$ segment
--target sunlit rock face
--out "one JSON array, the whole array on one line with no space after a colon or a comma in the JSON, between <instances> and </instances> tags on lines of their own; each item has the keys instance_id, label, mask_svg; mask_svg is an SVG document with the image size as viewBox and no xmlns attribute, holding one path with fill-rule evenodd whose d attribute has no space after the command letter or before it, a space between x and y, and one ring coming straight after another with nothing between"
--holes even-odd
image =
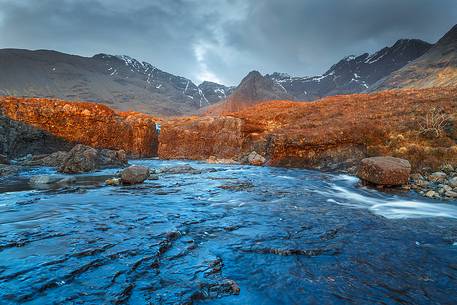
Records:
<instances>
[{"instance_id":1,"label":"sunlit rock face","mask_svg":"<svg viewBox=\"0 0 457 305\"><path fill-rule=\"evenodd\" d=\"M193 117L181 118L165 122L161 127L159 139L159 157L165 159L207 159L212 156L223 159L224 158L229 159L237 157L242 153L244 144L246 140L246 136L243 132L243 123L241 119L230 117L223 116L219 117Z\"/></svg>"},{"instance_id":2,"label":"sunlit rock face","mask_svg":"<svg viewBox=\"0 0 457 305\"><path fill-rule=\"evenodd\" d=\"M132 157L150 157L156 155L157 147L157 136L155 119L147 115L136 113L126 113L116 112L103 105L91 103L43 99L30 99L7 97L0 99L0 109L5 117L35 127L72 143L79 143L98 148L105 148L118 150L122 149Z\"/></svg>"},{"instance_id":3,"label":"sunlit rock face","mask_svg":"<svg viewBox=\"0 0 457 305\"><path fill-rule=\"evenodd\" d=\"M388 155L410 160L413 170L419 170L425 167L436 168L445 163L457 164L456 128L448 128L456 124L457 105L454 100L457 89L435 89L388 91L380 93L328 97L317 102L305 103L286 101L275 101L265 103L220 117L194 117L170 121L163 125L160 141L159 156L167 158L206 159L210 156L218 158L241 158L253 151L265 156L269 165L329 169L353 169L364 157ZM439 136L431 136L422 132L427 116L431 115L431 104L446 117L447 122Z\"/></svg>"}]
</instances>

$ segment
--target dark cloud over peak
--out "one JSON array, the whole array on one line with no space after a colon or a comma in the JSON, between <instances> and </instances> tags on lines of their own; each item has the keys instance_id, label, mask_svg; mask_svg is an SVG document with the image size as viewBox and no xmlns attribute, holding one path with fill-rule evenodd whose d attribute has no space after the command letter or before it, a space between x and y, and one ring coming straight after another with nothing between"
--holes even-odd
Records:
<instances>
[{"instance_id":1,"label":"dark cloud over peak","mask_svg":"<svg viewBox=\"0 0 457 305\"><path fill-rule=\"evenodd\" d=\"M248 71L257 69L264 73L279 71L299 75L311 75L321 73L345 55L374 51L388 45L401 38L417 38L434 42L457 22L457 1L453 0L305 0L172 0L127 0L0 0L0 48L54 49L59 51L88 56L98 53L126 54L151 63L167 71L185 76L197 81L205 79L232 84L237 83Z\"/></svg>"}]
</instances>

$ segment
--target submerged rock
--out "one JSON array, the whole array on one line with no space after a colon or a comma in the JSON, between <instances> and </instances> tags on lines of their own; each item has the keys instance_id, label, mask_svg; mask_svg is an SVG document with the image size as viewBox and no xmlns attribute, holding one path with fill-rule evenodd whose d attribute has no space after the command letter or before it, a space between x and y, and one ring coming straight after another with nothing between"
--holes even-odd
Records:
<instances>
[{"instance_id":1,"label":"submerged rock","mask_svg":"<svg viewBox=\"0 0 457 305\"><path fill-rule=\"evenodd\" d=\"M158 173L165 174L199 174L203 171L194 168L189 165L178 165L180 166L169 167L165 167L158 170Z\"/></svg>"},{"instance_id":2,"label":"submerged rock","mask_svg":"<svg viewBox=\"0 0 457 305\"><path fill-rule=\"evenodd\" d=\"M38 175L40 176L36 176L32 177L29 181L29 184L33 186L40 186L54 184L62 184L60 185L73 183L77 180L73 177L67 177L48 175Z\"/></svg>"},{"instance_id":3,"label":"submerged rock","mask_svg":"<svg viewBox=\"0 0 457 305\"><path fill-rule=\"evenodd\" d=\"M378 185L391 186L395 186L407 184L408 182L411 171L411 166L409 162L403 159L390 157L373 157L371 158L367 158L362 160L359 168L357 174L358 177L365 181Z\"/></svg>"},{"instance_id":4,"label":"submerged rock","mask_svg":"<svg viewBox=\"0 0 457 305\"><path fill-rule=\"evenodd\" d=\"M105 149L99 150L84 145L78 144L67 154L58 170L64 173L76 173L87 172L102 168L114 166L122 166L127 164L127 160L125 152L123 150L115 151Z\"/></svg>"},{"instance_id":5,"label":"submerged rock","mask_svg":"<svg viewBox=\"0 0 457 305\"><path fill-rule=\"evenodd\" d=\"M144 182L149 177L150 173L150 171L148 167L140 166L130 166L122 171L121 174L121 182L128 185L133 184L139 184Z\"/></svg>"}]
</instances>

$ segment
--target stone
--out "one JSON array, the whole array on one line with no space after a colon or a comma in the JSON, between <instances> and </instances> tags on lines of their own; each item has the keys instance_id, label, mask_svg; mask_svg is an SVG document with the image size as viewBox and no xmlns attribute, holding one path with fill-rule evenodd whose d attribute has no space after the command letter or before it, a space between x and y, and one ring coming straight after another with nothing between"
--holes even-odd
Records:
<instances>
[{"instance_id":1,"label":"stone","mask_svg":"<svg viewBox=\"0 0 457 305\"><path fill-rule=\"evenodd\" d=\"M250 165L254 165L258 166L263 165L266 161L266 159L255 151L252 151L247 157L247 161Z\"/></svg>"},{"instance_id":2,"label":"stone","mask_svg":"<svg viewBox=\"0 0 457 305\"><path fill-rule=\"evenodd\" d=\"M431 198L438 197L439 195L438 193L432 190L431 190L427 192L426 191L425 196Z\"/></svg>"},{"instance_id":3,"label":"stone","mask_svg":"<svg viewBox=\"0 0 457 305\"><path fill-rule=\"evenodd\" d=\"M76 173L89 172L101 168L120 166L123 166L127 164L127 160L125 150L115 151L105 149L99 150L84 145L78 144L70 151L64 159L62 164L57 170L64 173Z\"/></svg>"},{"instance_id":4,"label":"stone","mask_svg":"<svg viewBox=\"0 0 457 305\"><path fill-rule=\"evenodd\" d=\"M448 183L451 187L456 188L457 186L457 177L452 177L454 178L449 179Z\"/></svg>"},{"instance_id":5,"label":"stone","mask_svg":"<svg viewBox=\"0 0 457 305\"><path fill-rule=\"evenodd\" d=\"M0 164L0 177L4 177L16 175L20 171L21 167L14 165L10 165Z\"/></svg>"},{"instance_id":6,"label":"stone","mask_svg":"<svg viewBox=\"0 0 457 305\"><path fill-rule=\"evenodd\" d=\"M121 184L121 179L119 178L110 178L112 179L107 179L105 182L106 185L115 186L117 186Z\"/></svg>"},{"instance_id":7,"label":"stone","mask_svg":"<svg viewBox=\"0 0 457 305\"><path fill-rule=\"evenodd\" d=\"M457 192L453 191L446 191L444 195L447 197L453 198L457 198Z\"/></svg>"},{"instance_id":8,"label":"stone","mask_svg":"<svg viewBox=\"0 0 457 305\"><path fill-rule=\"evenodd\" d=\"M149 177L150 173L150 171L148 167L140 166L130 166L122 171L121 174L121 182L128 185L135 184L139 184L144 182Z\"/></svg>"},{"instance_id":9,"label":"stone","mask_svg":"<svg viewBox=\"0 0 457 305\"><path fill-rule=\"evenodd\" d=\"M366 158L362 160L357 173L358 177L363 180L376 185L395 186L403 185L408 183L409 178L411 171L411 166L409 162L403 159L390 157L374 157L370 158Z\"/></svg>"},{"instance_id":10,"label":"stone","mask_svg":"<svg viewBox=\"0 0 457 305\"><path fill-rule=\"evenodd\" d=\"M9 164L9 161L6 155L0 154L0 164Z\"/></svg>"},{"instance_id":11,"label":"stone","mask_svg":"<svg viewBox=\"0 0 457 305\"><path fill-rule=\"evenodd\" d=\"M429 176L429 180L433 182L437 182L441 183L446 180L447 174L443 172L434 172Z\"/></svg>"},{"instance_id":12,"label":"stone","mask_svg":"<svg viewBox=\"0 0 457 305\"><path fill-rule=\"evenodd\" d=\"M32 166L41 166L58 167L62 166L64 162L68 155L68 152L63 151L59 151L48 155L43 155L35 156L29 161L24 162L23 165Z\"/></svg>"}]
</instances>

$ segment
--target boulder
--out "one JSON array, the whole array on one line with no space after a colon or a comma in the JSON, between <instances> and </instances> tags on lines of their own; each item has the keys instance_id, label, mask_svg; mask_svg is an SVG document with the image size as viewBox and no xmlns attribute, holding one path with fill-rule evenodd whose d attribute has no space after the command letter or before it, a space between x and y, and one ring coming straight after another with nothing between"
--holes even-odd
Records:
<instances>
[{"instance_id":1,"label":"boulder","mask_svg":"<svg viewBox=\"0 0 457 305\"><path fill-rule=\"evenodd\" d=\"M128 185L135 184L139 184L144 182L149 177L150 173L150 171L148 167L140 166L130 166L122 171L121 174L121 182Z\"/></svg>"},{"instance_id":2,"label":"boulder","mask_svg":"<svg viewBox=\"0 0 457 305\"><path fill-rule=\"evenodd\" d=\"M357 175L359 178L372 184L388 186L397 186L407 184L408 182L411 171L411 166L409 161L403 159L391 157L374 157L370 158L366 158L362 160L358 170Z\"/></svg>"},{"instance_id":3,"label":"boulder","mask_svg":"<svg viewBox=\"0 0 457 305\"><path fill-rule=\"evenodd\" d=\"M252 151L247 157L247 162L251 165L255 165L259 166L264 164L266 161L266 160L263 156L259 154L255 151Z\"/></svg>"},{"instance_id":4,"label":"boulder","mask_svg":"<svg viewBox=\"0 0 457 305\"><path fill-rule=\"evenodd\" d=\"M84 145L78 144L70 151L64 159L62 164L57 170L64 173L76 173L87 172L102 168L118 166L122 166L127 164L127 160L125 152L123 150L115 151L105 149L99 150Z\"/></svg>"}]
</instances>

